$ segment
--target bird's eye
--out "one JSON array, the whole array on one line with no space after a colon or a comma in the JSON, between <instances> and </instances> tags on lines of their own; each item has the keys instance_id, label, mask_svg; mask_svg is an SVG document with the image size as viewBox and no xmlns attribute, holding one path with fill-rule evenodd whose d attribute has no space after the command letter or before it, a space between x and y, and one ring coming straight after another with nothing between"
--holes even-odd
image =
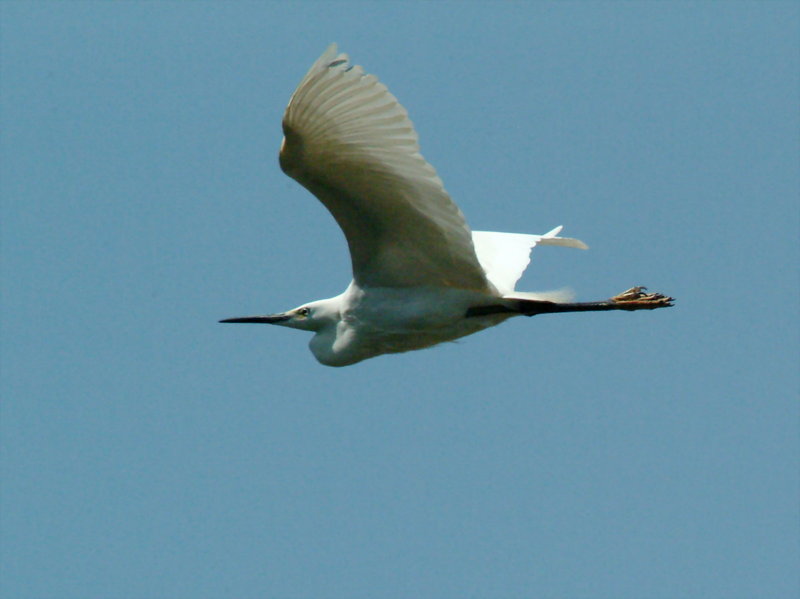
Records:
<instances>
[{"instance_id":1,"label":"bird's eye","mask_svg":"<svg viewBox=\"0 0 800 599\"><path fill-rule=\"evenodd\" d=\"M300 308L296 311L297 315L303 317L307 317L310 313L310 309L306 307L302 307L304 308Z\"/></svg>"}]
</instances>

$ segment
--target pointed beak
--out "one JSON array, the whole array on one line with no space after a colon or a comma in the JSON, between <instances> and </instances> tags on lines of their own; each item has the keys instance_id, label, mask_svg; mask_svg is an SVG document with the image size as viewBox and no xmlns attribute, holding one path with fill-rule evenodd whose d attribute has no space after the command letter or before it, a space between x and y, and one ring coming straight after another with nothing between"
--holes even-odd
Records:
<instances>
[{"instance_id":1,"label":"pointed beak","mask_svg":"<svg viewBox=\"0 0 800 599\"><path fill-rule=\"evenodd\" d=\"M291 316L284 313L271 315L255 316L239 317L220 320L219 323L258 323L277 324L289 320Z\"/></svg>"}]
</instances>

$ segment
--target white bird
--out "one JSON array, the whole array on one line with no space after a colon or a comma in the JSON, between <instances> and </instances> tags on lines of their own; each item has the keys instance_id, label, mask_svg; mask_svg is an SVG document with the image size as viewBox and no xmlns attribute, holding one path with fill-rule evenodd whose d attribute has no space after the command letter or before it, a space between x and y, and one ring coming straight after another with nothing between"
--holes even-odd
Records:
<instances>
[{"instance_id":1,"label":"white bird","mask_svg":"<svg viewBox=\"0 0 800 599\"><path fill-rule=\"evenodd\" d=\"M312 192L329 210L345 234L351 256L353 279L342 295L312 302L279 314L225 319L224 323L268 323L315 332L309 347L318 361L327 366L345 366L383 354L417 350L460 338L498 324L514 316L577 311L654 309L672 305L672 298L637 287L601 302L566 303L564 295L515 292L515 285L529 263L531 249L537 245L554 245L587 249L580 240L559 237L560 226L543 235L470 231L458 206L450 198L434 169L419 152L418 138L406 111L382 83L358 66L350 66L347 54L338 54L335 43L314 63L293 94L284 115L280 163L282 170Z\"/></svg>"}]
</instances>

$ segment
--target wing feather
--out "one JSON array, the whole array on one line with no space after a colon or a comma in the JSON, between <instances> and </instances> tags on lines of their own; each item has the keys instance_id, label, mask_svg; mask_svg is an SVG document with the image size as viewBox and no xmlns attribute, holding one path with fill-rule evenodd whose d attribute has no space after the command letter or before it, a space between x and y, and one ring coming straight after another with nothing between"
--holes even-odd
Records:
<instances>
[{"instance_id":1,"label":"wing feather","mask_svg":"<svg viewBox=\"0 0 800 599\"><path fill-rule=\"evenodd\" d=\"M476 256L470 231L461 212L446 192L440 178L419 152L418 137L404 108L376 77L365 74L361 66L350 66L347 55L338 53L333 44L312 66L291 98L283 119L284 140L280 151L280 163L283 170L316 195L332 214L344 232L350 250L354 278L361 286L400 287L434 285L486 291L491 288Z\"/></svg>"}]
</instances>

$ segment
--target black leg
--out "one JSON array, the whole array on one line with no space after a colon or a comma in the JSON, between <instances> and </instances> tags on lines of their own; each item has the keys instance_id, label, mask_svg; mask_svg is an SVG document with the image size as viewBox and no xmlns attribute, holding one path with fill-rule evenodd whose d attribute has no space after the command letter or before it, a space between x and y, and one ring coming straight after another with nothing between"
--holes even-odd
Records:
<instances>
[{"instance_id":1,"label":"black leg","mask_svg":"<svg viewBox=\"0 0 800 599\"><path fill-rule=\"evenodd\" d=\"M649 310L673 306L673 298L657 293L646 293L646 287L634 287L607 300L595 302L561 303L539 300L529 300L525 299L511 300L507 303L472 307L467 311L466 316L471 317L507 313L514 313L532 316L539 314L556 313L620 310L632 311L639 310Z\"/></svg>"},{"instance_id":2,"label":"black leg","mask_svg":"<svg viewBox=\"0 0 800 599\"><path fill-rule=\"evenodd\" d=\"M578 312L620 310L632 311L639 310L649 310L673 306L673 298L659 293L647 293L645 287L634 287L607 300L595 302L560 303L532 300L520 300L519 311L523 314L529 316L546 313Z\"/></svg>"}]
</instances>

